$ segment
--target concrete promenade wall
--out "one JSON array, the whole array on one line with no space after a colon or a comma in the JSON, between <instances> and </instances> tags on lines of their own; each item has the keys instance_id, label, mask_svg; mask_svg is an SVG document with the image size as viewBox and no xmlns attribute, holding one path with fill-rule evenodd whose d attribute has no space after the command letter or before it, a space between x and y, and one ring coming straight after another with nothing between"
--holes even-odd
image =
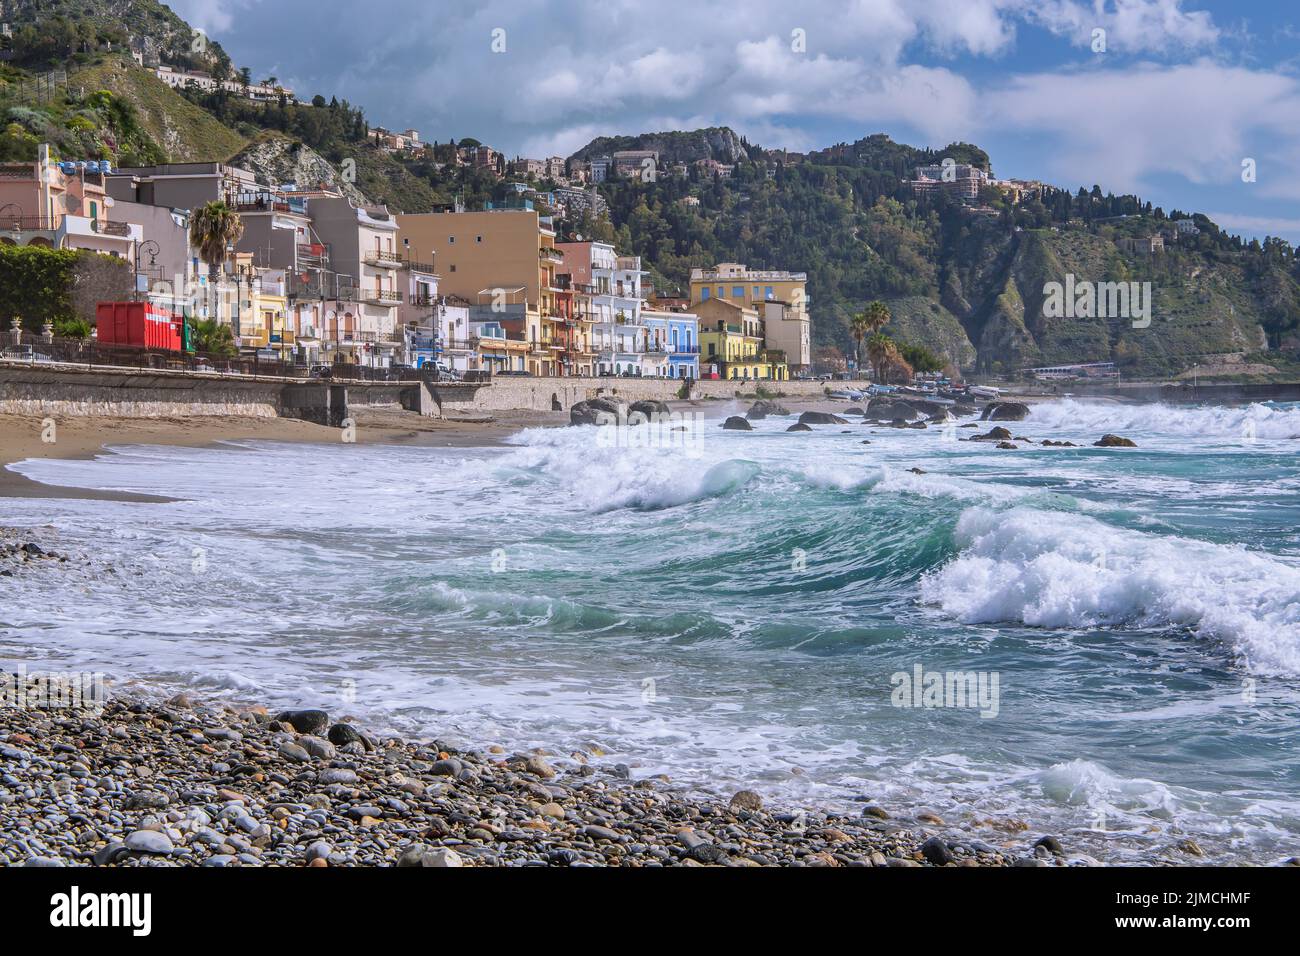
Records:
<instances>
[{"instance_id":1,"label":"concrete promenade wall","mask_svg":"<svg viewBox=\"0 0 1300 956\"><path fill-rule=\"evenodd\" d=\"M0 413L28 415L158 417L214 416L229 415L275 417L280 413L283 382L246 377L234 378L213 374L158 371L113 371L0 362Z\"/></svg>"},{"instance_id":2,"label":"concrete promenade wall","mask_svg":"<svg viewBox=\"0 0 1300 956\"><path fill-rule=\"evenodd\" d=\"M445 409L460 412L517 409L551 411L553 398L557 399L563 411L567 411L574 403L602 395L612 395L630 402L642 400L672 400L677 398L681 380L621 378L541 378L496 376L489 387L481 389L471 400L444 403ZM734 398L737 392L753 394L759 383L713 380L696 382L694 394L699 397ZM821 396L827 383L817 382L788 381L761 383L768 390L792 396Z\"/></svg>"},{"instance_id":3,"label":"concrete promenade wall","mask_svg":"<svg viewBox=\"0 0 1300 956\"><path fill-rule=\"evenodd\" d=\"M349 407L394 404L425 415L463 415L516 409L568 411L577 402L603 395L630 401L655 399L667 401L677 398L681 381L653 379L496 377L491 384L448 382L365 383L342 381L288 381L278 378L160 370L112 369L0 361L0 414L79 416L164 417L225 416L291 417L337 426L347 417ZM703 381L696 383L693 397L735 398L738 392L752 395L758 386L755 382ZM770 391L795 397L822 395L825 385L819 382L763 383Z\"/></svg>"}]
</instances>

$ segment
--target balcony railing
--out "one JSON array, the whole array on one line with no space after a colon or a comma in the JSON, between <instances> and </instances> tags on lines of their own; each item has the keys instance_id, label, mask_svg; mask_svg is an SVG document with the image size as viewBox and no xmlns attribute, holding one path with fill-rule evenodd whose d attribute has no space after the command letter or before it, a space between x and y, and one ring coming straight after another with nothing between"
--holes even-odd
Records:
<instances>
[{"instance_id":1,"label":"balcony railing","mask_svg":"<svg viewBox=\"0 0 1300 956\"><path fill-rule=\"evenodd\" d=\"M102 234L120 237L127 237L131 234L130 224L126 223L113 222L102 220L92 220L92 227L98 232Z\"/></svg>"},{"instance_id":2,"label":"balcony railing","mask_svg":"<svg viewBox=\"0 0 1300 956\"><path fill-rule=\"evenodd\" d=\"M372 249L365 252L363 260L367 265L383 268L398 268L402 266L403 260L398 253L390 251Z\"/></svg>"},{"instance_id":3,"label":"balcony railing","mask_svg":"<svg viewBox=\"0 0 1300 956\"><path fill-rule=\"evenodd\" d=\"M7 216L0 217L0 231L20 232L25 231L55 231L58 227L58 220L43 217Z\"/></svg>"}]
</instances>

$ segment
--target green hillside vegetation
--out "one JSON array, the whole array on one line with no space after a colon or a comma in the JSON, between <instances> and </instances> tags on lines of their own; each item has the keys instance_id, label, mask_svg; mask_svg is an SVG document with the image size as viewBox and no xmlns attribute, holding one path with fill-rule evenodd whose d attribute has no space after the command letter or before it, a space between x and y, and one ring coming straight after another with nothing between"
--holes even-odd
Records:
<instances>
[{"instance_id":1,"label":"green hillside vegetation","mask_svg":"<svg viewBox=\"0 0 1300 956\"><path fill-rule=\"evenodd\" d=\"M1017 202L988 186L973 211L941 194L915 197L905 182L917 167L950 159L992 170L988 154L972 143L920 150L878 134L801 155L762 148L724 127L598 138L574 155L583 159L624 149L655 149L662 159L653 180L614 178L598 187L611 208L608 218L559 220L560 237L605 239L640 257L657 291L684 295L691 270L727 261L807 273L818 354L853 353L850 323L869 301L884 300L895 316L885 332L903 348L927 350L943 361L1010 375L1028 365L1112 360L1139 374L1176 375L1210 356L1227 353L1276 355L1278 368L1290 367L1300 340L1300 259L1282 239L1242 242L1202 215L1158 208L1136 196L1048 187ZM5 9L17 25L13 64L0 64L0 159L31 158L38 142L50 141L61 156L114 158L121 164L167 160L226 160L237 154L268 174L293 175L346 182L367 197L404 213L516 200L508 179L457 163L456 148L479 140L436 141L421 154L394 156L376 147L362 108L324 96L259 104L233 92L173 91L122 53L125 38L146 39L168 62L247 79L214 42L194 49L192 30L155 0L109 0L92 8L57 0L6 0ZM1149 328L1133 328L1130 318L1050 318L1043 311L1044 285L1071 276L1081 282L1152 282L1154 313ZM36 74L51 67L70 68L68 87L31 94ZM1119 240L1169 235L1163 254L1122 252ZM543 214L555 213L541 197L557 183L535 179L534 206ZM693 163L710 158L734 167L728 177L711 175ZM1199 233L1174 237L1173 222L1192 218Z\"/></svg>"}]
</instances>

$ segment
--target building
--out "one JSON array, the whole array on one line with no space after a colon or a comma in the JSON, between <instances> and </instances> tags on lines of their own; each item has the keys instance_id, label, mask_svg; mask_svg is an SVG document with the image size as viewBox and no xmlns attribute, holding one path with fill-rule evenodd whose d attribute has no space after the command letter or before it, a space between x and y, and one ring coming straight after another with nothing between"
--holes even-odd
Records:
<instances>
[{"instance_id":1,"label":"building","mask_svg":"<svg viewBox=\"0 0 1300 956\"><path fill-rule=\"evenodd\" d=\"M806 371L811 365L811 320L808 308L810 300L806 293L807 273L772 270L752 270L742 263L720 263L710 270L693 269L690 282L692 310L698 313L700 304L717 300L730 301L754 310L762 326L763 347L784 353L788 358L788 367L798 371ZM705 327L701 321L701 335Z\"/></svg>"},{"instance_id":2,"label":"building","mask_svg":"<svg viewBox=\"0 0 1300 956\"><path fill-rule=\"evenodd\" d=\"M695 380L699 378L699 362L698 317L692 313L642 309L641 316L647 331L647 355L663 354L667 360L662 373L665 377L677 379L690 379Z\"/></svg>"},{"instance_id":3,"label":"building","mask_svg":"<svg viewBox=\"0 0 1300 956\"><path fill-rule=\"evenodd\" d=\"M588 213L596 219L608 215L608 204L596 189L584 189L562 185L556 189L554 194L556 203L564 208L567 215L575 218Z\"/></svg>"},{"instance_id":4,"label":"building","mask_svg":"<svg viewBox=\"0 0 1300 956\"><path fill-rule=\"evenodd\" d=\"M295 101L294 90L275 84L262 84L250 83L246 85L241 81L219 80L209 74L197 71L177 70L171 66L161 65L154 70L156 76L173 89L196 89L208 92L223 91L246 97L251 100L262 102L278 102L281 97L290 102Z\"/></svg>"},{"instance_id":5,"label":"building","mask_svg":"<svg viewBox=\"0 0 1300 956\"><path fill-rule=\"evenodd\" d=\"M562 180L566 178L566 161L563 157L553 156L544 160L544 170L543 175L548 178L558 181Z\"/></svg>"},{"instance_id":6,"label":"building","mask_svg":"<svg viewBox=\"0 0 1300 956\"><path fill-rule=\"evenodd\" d=\"M760 312L763 322L764 341L767 348L783 352L790 371L794 373L810 372L812 363L811 323L808 313L802 308L789 303L775 300L767 300L760 303Z\"/></svg>"},{"instance_id":7,"label":"building","mask_svg":"<svg viewBox=\"0 0 1300 956\"><path fill-rule=\"evenodd\" d=\"M914 195L926 195L941 191L960 201L977 201L981 187L989 184L990 180L987 172L979 167L968 164L954 163L942 163L916 167L915 178L909 182Z\"/></svg>"},{"instance_id":8,"label":"building","mask_svg":"<svg viewBox=\"0 0 1300 956\"><path fill-rule=\"evenodd\" d=\"M526 177L531 176L542 179L546 174L546 163L542 160L531 159L519 157L508 164L507 171L510 175L522 176Z\"/></svg>"},{"instance_id":9,"label":"building","mask_svg":"<svg viewBox=\"0 0 1300 956\"><path fill-rule=\"evenodd\" d=\"M384 368L398 360L406 345L404 333L398 328L398 308L405 297L400 286L404 258L398 250L396 218L383 205L357 206L347 197L325 195L309 200L314 232L327 247L336 285L335 296L338 306L322 333L323 349L333 360Z\"/></svg>"},{"instance_id":10,"label":"building","mask_svg":"<svg viewBox=\"0 0 1300 956\"><path fill-rule=\"evenodd\" d=\"M433 255L440 268L440 286L445 294L459 296L476 309L481 306L498 309L496 322L509 337L518 337L527 343L527 362L524 370L540 376L563 374L564 363L554 354L561 349L555 333L556 322L564 321L558 298L563 291L556 283L555 273L564 256L556 247L552 221L532 209L509 208L479 211L412 214L397 216L405 243ZM472 316L474 322L491 322L491 317L480 312ZM501 354L494 346L493 355Z\"/></svg>"},{"instance_id":11,"label":"building","mask_svg":"<svg viewBox=\"0 0 1300 956\"><path fill-rule=\"evenodd\" d=\"M146 294L151 302L179 314L191 314L190 297L196 288L201 269L206 270L189 244L189 211L118 200L112 207L116 218L140 225L141 239L136 252L137 290Z\"/></svg>"},{"instance_id":12,"label":"building","mask_svg":"<svg viewBox=\"0 0 1300 956\"><path fill-rule=\"evenodd\" d=\"M595 158L591 160L588 167L589 181L594 184L602 183L607 179L610 174L612 163L612 159L607 156Z\"/></svg>"},{"instance_id":13,"label":"building","mask_svg":"<svg viewBox=\"0 0 1300 956\"><path fill-rule=\"evenodd\" d=\"M698 318L701 377L744 380L786 380L789 376L784 354L778 350L767 348L764 343L761 318L757 309L736 299L712 297L695 305L694 310Z\"/></svg>"},{"instance_id":14,"label":"building","mask_svg":"<svg viewBox=\"0 0 1300 956\"><path fill-rule=\"evenodd\" d=\"M1142 237L1123 237L1116 240L1117 246L1122 250L1133 254L1154 255L1165 251L1164 239L1160 234Z\"/></svg>"},{"instance_id":15,"label":"building","mask_svg":"<svg viewBox=\"0 0 1300 956\"><path fill-rule=\"evenodd\" d=\"M121 219L113 210L113 200L106 190L107 166L96 161L76 163L52 161L48 144L41 144L36 162L0 164L0 244L43 246L51 248L88 250L132 261L143 233L139 225Z\"/></svg>"},{"instance_id":16,"label":"building","mask_svg":"<svg viewBox=\"0 0 1300 956\"><path fill-rule=\"evenodd\" d=\"M642 176L649 172L657 171L659 159L659 151L651 150L625 150L614 152L612 158L612 171L615 176L636 177Z\"/></svg>"},{"instance_id":17,"label":"building","mask_svg":"<svg viewBox=\"0 0 1300 956\"><path fill-rule=\"evenodd\" d=\"M411 128L401 132L394 132L381 127L372 127L369 132L376 144L382 149L388 152L416 152L424 148L419 131Z\"/></svg>"}]
</instances>

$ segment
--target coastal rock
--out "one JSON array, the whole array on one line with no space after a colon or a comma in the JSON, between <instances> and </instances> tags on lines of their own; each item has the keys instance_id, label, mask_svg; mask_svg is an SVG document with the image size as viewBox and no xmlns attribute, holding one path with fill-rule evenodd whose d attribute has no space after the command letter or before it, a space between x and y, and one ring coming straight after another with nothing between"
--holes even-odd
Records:
<instances>
[{"instance_id":1,"label":"coastal rock","mask_svg":"<svg viewBox=\"0 0 1300 956\"><path fill-rule=\"evenodd\" d=\"M1017 450L1019 446L1009 441L1002 441L997 443L996 448L1006 450Z\"/></svg>"},{"instance_id":2,"label":"coastal rock","mask_svg":"<svg viewBox=\"0 0 1300 956\"><path fill-rule=\"evenodd\" d=\"M761 810L762 806L762 799L760 795L753 791L747 790L741 790L734 794L731 799L729 805L734 810L738 809L753 812Z\"/></svg>"},{"instance_id":3,"label":"coastal rock","mask_svg":"<svg viewBox=\"0 0 1300 956\"><path fill-rule=\"evenodd\" d=\"M623 403L605 398L594 398L575 403L570 410L570 425L598 425L602 419L602 415L612 416L616 419L625 418L627 411L627 406Z\"/></svg>"},{"instance_id":4,"label":"coastal rock","mask_svg":"<svg viewBox=\"0 0 1300 956\"><path fill-rule=\"evenodd\" d=\"M672 414L672 410L667 403L657 400L642 400L633 403L630 407L628 413L629 424L637 424L661 420Z\"/></svg>"},{"instance_id":5,"label":"coastal rock","mask_svg":"<svg viewBox=\"0 0 1300 956\"><path fill-rule=\"evenodd\" d=\"M970 441L990 441L997 442L1010 441L1012 438L1011 432L1005 428L1001 427L994 427L986 433L978 435L971 436Z\"/></svg>"},{"instance_id":6,"label":"coastal rock","mask_svg":"<svg viewBox=\"0 0 1300 956\"><path fill-rule=\"evenodd\" d=\"M1073 442L1065 441L1057 441L1050 439L1046 439L1041 442L1042 447L1077 447Z\"/></svg>"},{"instance_id":7,"label":"coastal rock","mask_svg":"<svg viewBox=\"0 0 1300 956\"><path fill-rule=\"evenodd\" d=\"M866 417L879 421L910 421L919 417L921 413L908 402L890 399L882 399L878 398L871 401L868 406Z\"/></svg>"},{"instance_id":8,"label":"coastal rock","mask_svg":"<svg viewBox=\"0 0 1300 956\"><path fill-rule=\"evenodd\" d=\"M329 717L327 711L316 709L305 709L303 710L286 711L277 715L275 719L281 723L291 725L299 734L319 734L325 731L329 725Z\"/></svg>"},{"instance_id":9,"label":"coastal rock","mask_svg":"<svg viewBox=\"0 0 1300 956\"><path fill-rule=\"evenodd\" d=\"M1000 421L1022 421L1029 415L1030 410L1028 405L1016 402L993 402L986 406L981 416L981 420Z\"/></svg>"},{"instance_id":10,"label":"coastal rock","mask_svg":"<svg viewBox=\"0 0 1300 956\"><path fill-rule=\"evenodd\" d=\"M739 416L730 416L725 421L721 427L728 430L738 430L751 431L752 427L747 419Z\"/></svg>"},{"instance_id":11,"label":"coastal rock","mask_svg":"<svg viewBox=\"0 0 1300 956\"><path fill-rule=\"evenodd\" d=\"M333 725L329 728L327 739L337 746L345 746L352 743L360 743L365 744L365 740L362 734L349 724L341 722Z\"/></svg>"},{"instance_id":12,"label":"coastal rock","mask_svg":"<svg viewBox=\"0 0 1300 956\"><path fill-rule=\"evenodd\" d=\"M944 840L936 836L925 841L919 849L926 861L936 866L943 866L956 860L956 858Z\"/></svg>"},{"instance_id":13,"label":"coastal rock","mask_svg":"<svg viewBox=\"0 0 1300 956\"><path fill-rule=\"evenodd\" d=\"M786 430L788 432L812 432L813 430L811 426L801 423L797 423L789 426Z\"/></svg>"},{"instance_id":14,"label":"coastal rock","mask_svg":"<svg viewBox=\"0 0 1300 956\"><path fill-rule=\"evenodd\" d=\"M789 409L776 402L768 400L758 400L752 404L745 417L751 420L761 420L769 416L786 416L790 414Z\"/></svg>"},{"instance_id":15,"label":"coastal rock","mask_svg":"<svg viewBox=\"0 0 1300 956\"><path fill-rule=\"evenodd\" d=\"M1094 443L1094 447L1137 447L1135 442L1130 439L1110 434L1106 434L1098 441Z\"/></svg>"},{"instance_id":16,"label":"coastal rock","mask_svg":"<svg viewBox=\"0 0 1300 956\"><path fill-rule=\"evenodd\" d=\"M1048 835L1041 838L1033 844L1035 849L1042 847L1055 856L1064 856L1065 854L1061 844L1057 838L1053 836Z\"/></svg>"},{"instance_id":17,"label":"coastal rock","mask_svg":"<svg viewBox=\"0 0 1300 956\"><path fill-rule=\"evenodd\" d=\"M848 420L832 413L813 411L806 411L800 415L798 422L801 424L813 425L824 424L847 424Z\"/></svg>"}]
</instances>

